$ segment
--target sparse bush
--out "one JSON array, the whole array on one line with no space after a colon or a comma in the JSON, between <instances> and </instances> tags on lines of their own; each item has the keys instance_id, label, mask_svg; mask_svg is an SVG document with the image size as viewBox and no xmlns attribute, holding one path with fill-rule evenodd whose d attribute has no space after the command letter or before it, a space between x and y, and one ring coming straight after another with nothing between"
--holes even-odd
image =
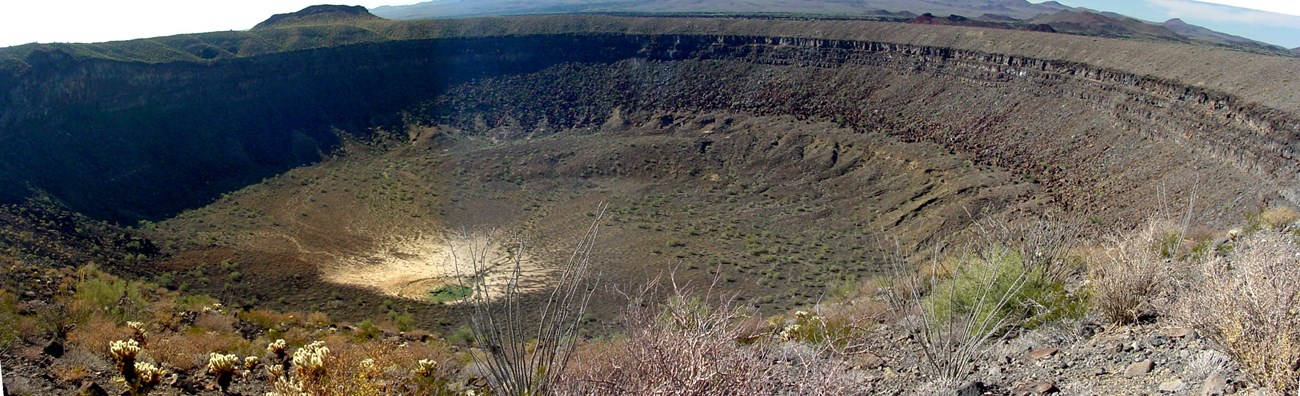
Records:
<instances>
[{"instance_id":1,"label":"sparse bush","mask_svg":"<svg viewBox=\"0 0 1300 396\"><path fill-rule=\"evenodd\" d=\"M118 323L138 319L145 301L140 283L120 279L114 276L101 272L90 265L77 271L79 278L71 307L81 317L87 317L93 315L103 315L112 319Z\"/></svg>"},{"instance_id":2,"label":"sparse bush","mask_svg":"<svg viewBox=\"0 0 1300 396\"><path fill-rule=\"evenodd\" d=\"M1295 223L1297 219L1300 219L1300 214L1297 214L1295 210L1289 207L1276 207L1254 213L1246 215L1247 223L1241 233L1247 234L1262 230L1279 230L1288 225Z\"/></svg>"},{"instance_id":3,"label":"sparse bush","mask_svg":"<svg viewBox=\"0 0 1300 396\"><path fill-rule=\"evenodd\" d=\"M0 290L0 323L7 324L0 327L0 351L6 350L16 344L19 339L19 332L17 326L11 325L19 322L19 316L16 312L17 297L14 295L3 290Z\"/></svg>"},{"instance_id":4,"label":"sparse bush","mask_svg":"<svg viewBox=\"0 0 1300 396\"><path fill-rule=\"evenodd\" d=\"M210 353L214 352L226 354L230 353L246 355L256 351L250 343L235 333L221 333L206 331L195 331L196 327L185 333L169 333L155 335L151 340L149 346L149 354L158 361L178 370L185 370L204 369Z\"/></svg>"},{"instance_id":5,"label":"sparse bush","mask_svg":"<svg viewBox=\"0 0 1300 396\"><path fill-rule=\"evenodd\" d=\"M1238 362L1243 370L1259 383L1279 392L1296 392L1300 375L1300 278L1295 275L1300 266L1300 247L1292 237L1275 231L1261 231L1244 238L1231 254L1204 262L1191 287L1181 298L1180 313Z\"/></svg>"},{"instance_id":6,"label":"sparse bush","mask_svg":"<svg viewBox=\"0 0 1300 396\"><path fill-rule=\"evenodd\" d=\"M842 317L831 317L805 311L795 311L793 320L783 321L775 326L776 336L782 340L795 341L838 348L844 348L858 331L857 323L851 322Z\"/></svg>"},{"instance_id":7,"label":"sparse bush","mask_svg":"<svg viewBox=\"0 0 1300 396\"><path fill-rule=\"evenodd\" d=\"M770 338L750 345L741 345L737 340L751 338L751 331L742 319L750 316L750 312L726 298L715 299L708 295L698 299L675 287L666 304L657 306L644 300L655 293L647 289L632 297L623 318L627 339L603 343L589 343L583 347L584 365L573 368L562 384L560 394L591 395L659 394L720 395L749 394L860 394L866 391L849 375L846 361L829 358L827 349L810 349L786 344ZM810 321L812 315L800 315Z\"/></svg>"},{"instance_id":8,"label":"sparse bush","mask_svg":"<svg viewBox=\"0 0 1300 396\"><path fill-rule=\"evenodd\" d=\"M1169 222L1154 221L1126 236L1110 238L1101 252L1087 255L1088 277L1092 292L1091 298L1094 306L1111 322L1119 324L1135 323L1141 314L1140 309L1161 291L1166 284L1160 275L1169 269L1162 257L1172 256L1173 247L1182 242L1181 232L1170 231L1174 228Z\"/></svg>"},{"instance_id":9,"label":"sparse bush","mask_svg":"<svg viewBox=\"0 0 1300 396\"><path fill-rule=\"evenodd\" d=\"M111 342L131 337L129 330L116 324L112 319L96 316L71 330L68 334L68 342L72 346L94 351L98 354L111 357L109 347Z\"/></svg>"},{"instance_id":10,"label":"sparse bush","mask_svg":"<svg viewBox=\"0 0 1300 396\"><path fill-rule=\"evenodd\" d=\"M294 371L286 372L277 365L269 365L274 393L284 395L339 395L448 394L454 369L445 350L436 345L412 344L397 344L386 342L359 344L340 336L332 336L323 341L316 341L295 351L293 355Z\"/></svg>"}]
</instances>

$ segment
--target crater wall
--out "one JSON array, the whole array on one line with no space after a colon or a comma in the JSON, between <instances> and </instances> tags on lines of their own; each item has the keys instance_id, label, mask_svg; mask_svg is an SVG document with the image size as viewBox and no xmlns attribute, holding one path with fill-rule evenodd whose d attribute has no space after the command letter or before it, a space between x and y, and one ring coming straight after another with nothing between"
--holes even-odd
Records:
<instances>
[{"instance_id":1,"label":"crater wall","mask_svg":"<svg viewBox=\"0 0 1300 396\"><path fill-rule=\"evenodd\" d=\"M1175 193L1204 195L1216 205L1249 206L1300 198L1295 156L1300 128L1299 104L1287 78L1296 61L1240 53L1243 77L1224 74L1225 50L1033 33L945 27L901 27L868 22L579 17L527 17L394 25L385 35L431 37L225 59L203 64L184 62L155 64L74 57L57 51L35 51L24 60L31 70L0 79L0 182L8 186L0 196L18 200L35 188L93 217L125 222L159 218L206 203L222 193L318 159L339 145L340 131L363 137L373 128L397 128L408 115L479 131L510 123L530 132L608 122L612 114L626 114L626 122L646 122L675 113L714 110L827 119L861 130L883 131L906 140L931 140L994 165L1010 167L1047 185L1051 200L1096 210L1148 207L1149 197L1124 197L1138 190L1163 186ZM1278 89L1259 80L1276 78Z\"/></svg>"}]
</instances>

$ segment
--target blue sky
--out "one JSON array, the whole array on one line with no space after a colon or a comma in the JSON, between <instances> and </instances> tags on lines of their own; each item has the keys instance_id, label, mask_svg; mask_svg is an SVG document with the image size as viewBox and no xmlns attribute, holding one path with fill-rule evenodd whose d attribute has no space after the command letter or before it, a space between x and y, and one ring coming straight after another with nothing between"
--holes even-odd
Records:
<instances>
[{"instance_id":1,"label":"blue sky","mask_svg":"<svg viewBox=\"0 0 1300 396\"><path fill-rule=\"evenodd\" d=\"M1111 11L1149 21L1160 22L1177 17L1188 23L1202 26L1215 30L1289 48L1300 47L1300 15L1300 1L1261 1L1257 0L1227 1L1216 1L1216 3L1228 3L1275 11L1265 12L1191 0L1056 0L1062 4L1075 7L1084 7L1104 11ZM1029 0L1037 3L1045 0Z\"/></svg>"}]
</instances>

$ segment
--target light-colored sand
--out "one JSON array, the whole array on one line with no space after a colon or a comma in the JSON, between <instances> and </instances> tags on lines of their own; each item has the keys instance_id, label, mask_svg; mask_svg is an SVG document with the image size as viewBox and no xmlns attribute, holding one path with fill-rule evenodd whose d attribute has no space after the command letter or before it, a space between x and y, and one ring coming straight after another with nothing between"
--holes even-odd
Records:
<instances>
[{"instance_id":1,"label":"light-colored sand","mask_svg":"<svg viewBox=\"0 0 1300 396\"><path fill-rule=\"evenodd\" d=\"M515 262L512 255L505 247L484 236L466 236L443 233L445 237L436 237L437 233L421 233L416 237L391 239L382 249L358 255L341 257L321 266L325 280L335 283L370 288L391 296L414 299L428 299L429 293L442 286L475 276L485 276L491 293L495 295L502 292L509 281ZM536 291L546 286L543 280L551 278L551 270L542 267L525 253L519 263L521 291ZM481 265L476 269L470 259L477 254L479 262L487 262L486 266Z\"/></svg>"}]
</instances>

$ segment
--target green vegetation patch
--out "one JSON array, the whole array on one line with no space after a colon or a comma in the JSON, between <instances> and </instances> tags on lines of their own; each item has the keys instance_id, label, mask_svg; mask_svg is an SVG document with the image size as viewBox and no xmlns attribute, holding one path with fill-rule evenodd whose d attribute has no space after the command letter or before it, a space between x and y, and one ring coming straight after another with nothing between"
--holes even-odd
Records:
<instances>
[{"instance_id":1,"label":"green vegetation patch","mask_svg":"<svg viewBox=\"0 0 1300 396\"><path fill-rule=\"evenodd\" d=\"M1003 248L990 248L976 256L964 257L956 264L951 278L939 283L922 303L936 323L949 323L953 321L973 320L972 333L979 334L988 331L1002 331L993 327L1022 327L1031 329L1046 323L1082 315L1087 307L1082 297L1068 294L1063 284L1047 276L1041 268L1027 268L1020 252Z\"/></svg>"},{"instance_id":2,"label":"green vegetation patch","mask_svg":"<svg viewBox=\"0 0 1300 396\"><path fill-rule=\"evenodd\" d=\"M464 285L454 284L449 284L438 288L430 292L430 299L434 302L438 303L455 301L463 299L473 294L473 289Z\"/></svg>"}]
</instances>

